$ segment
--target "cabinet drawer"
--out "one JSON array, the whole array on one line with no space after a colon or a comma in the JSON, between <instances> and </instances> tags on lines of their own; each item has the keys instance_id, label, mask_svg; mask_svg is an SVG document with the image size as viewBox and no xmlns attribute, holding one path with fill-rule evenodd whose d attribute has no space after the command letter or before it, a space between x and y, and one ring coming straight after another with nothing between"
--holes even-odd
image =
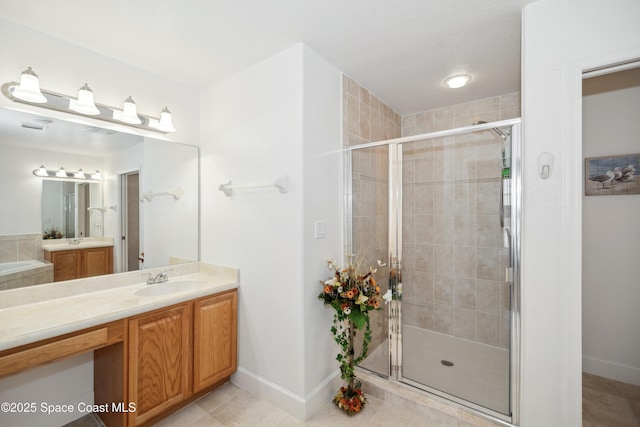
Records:
<instances>
[{"instance_id":1,"label":"cabinet drawer","mask_svg":"<svg viewBox=\"0 0 640 427\"><path fill-rule=\"evenodd\" d=\"M48 340L42 343L36 343L25 348L20 347L10 353L0 356L0 376L16 373L35 366L60 360L64 358L100 348L116 342L124 340L124 321L120 321L89 331L76 333L70 336Z\"/></svg>"}]
</instances>

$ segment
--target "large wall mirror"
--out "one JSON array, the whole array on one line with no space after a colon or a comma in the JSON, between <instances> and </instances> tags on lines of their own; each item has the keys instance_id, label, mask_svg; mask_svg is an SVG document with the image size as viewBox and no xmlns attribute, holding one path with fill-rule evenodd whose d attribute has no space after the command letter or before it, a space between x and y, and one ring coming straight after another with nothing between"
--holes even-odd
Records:
<instances>
[{"instance_id":1,"label":"large wall mirror","mask_svg":"<svg viewBox=\"0 0 640 427\"><path fill-rule=\"evenodd\" d=\"M199 260L199 147L95 127L14 110L0 108L0 254L0 263L15 257L14 251L20 252L27 239L20 240L20 236L41 235L46 243L48 238L69 239L110 238L114 243L114 273ZM33 171L43 165L51 171L63 167L68 171L100 172L101 180L44 178L34 175ZM42 254L34 253L35 258L41 259ZM17 243L11 242L18 235Z\"/></svg>"}]
</instances>

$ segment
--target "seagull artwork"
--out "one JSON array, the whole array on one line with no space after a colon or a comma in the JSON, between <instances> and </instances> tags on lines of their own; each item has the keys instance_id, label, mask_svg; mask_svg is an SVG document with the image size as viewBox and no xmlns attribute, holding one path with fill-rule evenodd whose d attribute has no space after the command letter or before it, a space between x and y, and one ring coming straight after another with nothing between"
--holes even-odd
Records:
<instances>
[{"instance_id":1,"label":"seagull artwork","mask_svg":"<svg viewBox=\"0 0 640 427\"><path fill-rule=\"evenodd\" d=\"M616 182L625 183L633 180L634 179L635 167L632 165L628 165L627 167L623 168L617 168L615 169L619 169L620 174L619 178L616 173L615 183Z\"/></svg>"},{"instance_id":2,"label":"seagull artwork","mask_svg":"<svg viewBox=\"0 0 640 427\"><path fill-rule=\"evenodd\" d=\"M602 188L604 188L605 184L612 182L616 177L616 175L613 170L608 170L605 174L599 175L594 176L589 178L589 180L596 182L602 183Z\"/></svg>"}]
</instances>

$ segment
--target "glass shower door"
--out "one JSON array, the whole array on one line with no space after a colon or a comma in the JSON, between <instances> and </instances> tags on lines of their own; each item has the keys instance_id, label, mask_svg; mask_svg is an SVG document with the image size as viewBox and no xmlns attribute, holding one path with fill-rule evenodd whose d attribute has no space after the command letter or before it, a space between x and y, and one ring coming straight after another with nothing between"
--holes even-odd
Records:
<instances>
[{"instance_id":1,"label":"glass shower door","mask_svg":"<svg viewBox=\"0 0 640 427\"><path fill-rule=\"evenodd\" d=\"M425 389L487 412L510 416L511 285L504 274L509 272L511 239L509 201L509 179L510 127L500 132L489 129L433 139L405 143L398 147L400 170L397 186L401 195L399 253L402 268L401 303L401 351L396 358L400 381Z\"/></svg>"},{"instance_id":2,"label":"glass shower door","mask_svg":"<svg viewBox=\"0 0 640 427\"><path fill-rule=\"evenodd\" d=\"M360 266L359 271L366 271L370 267L376 267L379 259L386 265L378 268L375 278L381 289L382 295L387 291L389 270L387 261L389 254L388 242L389 230L389 155L387 146L364 148L346 152L345 165L347 165L345 180L347 184L345 206L347 206L347 242L351 243L345 249L347 254L353 254L352 261ZM370 312L372 340L369 345L368 356L359 366L385 378L389 372L389 363L388 330L389 324L386 306L384 310ZM358 353L361 349L355 348Z\"/></svg>"}]
</instances>

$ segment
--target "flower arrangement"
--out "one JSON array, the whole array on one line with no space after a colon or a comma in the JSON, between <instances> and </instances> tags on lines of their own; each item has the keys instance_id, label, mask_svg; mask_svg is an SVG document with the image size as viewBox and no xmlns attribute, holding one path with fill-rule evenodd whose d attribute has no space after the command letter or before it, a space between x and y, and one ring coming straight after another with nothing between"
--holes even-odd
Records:
<instances>
[{"instance_id":1,"label":"flower arrangement","mask_svg":"<svg viewBox=\"0 0 640 427\"><path fill-rule=\"evenodd\" d=\"M328 280L320 282L324 289L318 296L325 305L329 305L335 309L331 331L335 341L339 346L341 350L336 359L340 364L341 378L348 384L340 389L333 401L341 409L349 415L353 415L361 411L365 407L366 399L362 391L360 382L356 380L354 368L367 356L368 346L371 341L371 333L369 317L369 311L380 309L381 300L386 297L381 297L380 288L373 277L377 270L371 267L367 273L359 273L351 261L345 268L339 268L333 260L328 260L328 266L334 273ZM360 352L356 357L354 344L358 330L363 330L362 343ZM378 260L378 266L384 265Z\"/></svg>"},{"instance_id":2,"label":"flower arrangement","mask_svg":"<svg viewBox=\"0 0 640 427\"><path fill-rule=\"evenodd\" d=\"M52 226L52 227L48 229L43 232L43 239L59 239L63 238L63 234L60 230L55 227Z\"/></svg>"}]
</instances>

